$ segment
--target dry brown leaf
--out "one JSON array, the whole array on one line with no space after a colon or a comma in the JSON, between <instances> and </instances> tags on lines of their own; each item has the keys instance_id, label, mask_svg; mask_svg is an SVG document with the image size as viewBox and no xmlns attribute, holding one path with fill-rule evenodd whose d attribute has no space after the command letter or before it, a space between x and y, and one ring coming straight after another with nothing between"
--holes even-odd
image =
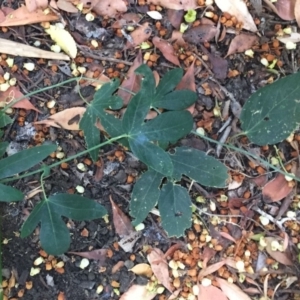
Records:
<instances>
[{"instance_id":1,"label":"dry brown leaf","mask_svg":"<svg viewBox=\"0 0 300 300\"><path fill-rule=\"evenodd\" d=\"M4 12L0 9L0 23L4 21L5 20L5 16Z\"/></svg>"},{"instance_id":2,"label":"dry brown leaf","mask_svg":"<svg viewBox=\"0 0 300 300\"><path fill-rule=\"evenodd\" d=\"M33 12L29 12L27 8L25 6L21 6L21 7L8 14L3 22L0 23L0 26L6 27L9 26L20 26L25 25L50 21L55 21L59 19L58 15L57 15L52 12L47 13L49 14L45 14L42 9L38 9Z\"/></svg>"},{"instance_id":3,"label":"dry brown leaf","mask_svg":"<svg viewBox=\"0 0 300 300\"><path fill-rule=\"evenodd\" d=\"M194 72L194 65L195 59L192 64L189 66L181 80L176 87L176 90L182 90L186 89L196 92L196 88ZM192 114L193 116L195 105L195 103L186 109Z\"/></svg>"},{"instance_id":4,"label":"dry brown leaf","mask_svg":"<svg viewBox=\"0 0 300 300\"><path fill-rule=\"evenodd\" d=\"M101 16L114 17L119 13L123 13L127 11L127 7L125 1L121 0L112 0L114 1L108 0L81 0L78 2L82 3L85 8L88 8L93 10L97 15Z\"/></svg>"},{"instance_id":5,"label":"dry brown leaf","mask_svg":"<svg viewBox=\"0 0 300 300\"><path fill-rule=\"evenodd\" d=\"M71 251L67 253L77 255L88 259L98 260L102 265L105 262L106 258L107 249L95 249L95 250L83 252L73 252Z\"/></svg>"},{"instance_id":6,"label":"dry brown leaf","mask_svg":"<svg viewBox=\"0 0 300 300\"><path fill-rule=\"evenodd\" d=\"M57 7L61 10L65 11L66 12L73 13L77 13L78 11L78 10L70 1L66 0L58 0L56 3Z\"/></svg>"},{"instance_id":7,"label":"dry brown leaf","mask_svg":"<svg viewBox=\"0 0 300 300\"><path fill-rule=\"evenodd\" d=\"M179 30L181 24L183 19L183 17L185 13L183 10L179 10L169 9L167 11L167 18L175 29Z\"/></svg>"},{"instance_id":8,"label":"dry brown leaf","mask_svg":"<svg viewBox=\"0 0 300 300\"><path fill-rule=\"evenodd\" d=\"M284 20L290 21L295 19L295 6L296 0L277 0L274 4L278 12L278 16Z\"/></svg>"},{"instance_id":9,"label":"dry brown leaf","mask_svg":"<svg viewBox=\"0 0 300 300\"><path fill-rule=\"evenodd\" d=\"M208 42L214 38L215 38L216 34L217 34L218 30L215 26L209 25L204 25L200 25L189 29L183 34L183 38L186 42L194 44L198 44Z\"/></svg>"},{"instance_id":10,"label":"dry brown leaf","mask_svg":"<svg viewBox=\"0 0 300 300\"><path fill-rule=\"evenodd\" d=\"M137 285L135 284L130 287L127 292L126 292L121 296L120 300L134 300L132 299L139 300L149 300L153 299L156 295L156 293L150 292L148 290L146 285Z\"/></svg>"},{"instance_id":11,"label":"dry brown leaf","mask_svg":"<svg viewBox=\"0 0 300 300\"><path fill-rule=\"evenodd\" d=\"M48 0L25 0L25 4L29 12L32 12L39 8L44 9L48 6Z\"/></svg>"},{"instance_id":12,"label":"dry brown leaf","mask_svg":"<svg viewBox=\"0 0 300 300\"><path fill-rule=\"evenodd\" d=\"M239 287L232 283L230 283L226 280L220 278L216 278L216 281L219 283L220 287L224 293L229 299L230 300L251 300L251 298L242 291Z\"/></svg>"},{"instance_id":13,"label":"dry brown leaf","mask_svg":"<svg viewBox=\"0 0 300 300\"><path fill-rule=\"evenodd\" d=\"M232 54L237 53L244 52L249 49L258 41L258 37L255 35L243 33L240 34L234 37L230 44L226 57Z\"/></svg>"},{"instance_id":14,"label":"dry brown leaf","mask_svg":"<svg viewBox=\"0 0 300 300\"><path fill-rule=\"evenodd\" d=\"M227 1L221 0L215 0L215 2L219 8L222 12L226 12L233 16L237 18L238 21L242 23L243 28L250 31L255 32L257 31L257 28L253 19L251 15L248 10L246 3L242 0L225 0Z\"/></svg>"},{"instance_id":15,"label":"dry brown leaf","mask_svg":"<svg viewBox=\"0 0 300 300\"><path fill-rule=\"evenodd\" d=\"M265 202L274 202L279 201L286 197L293 189L293 187L289 185L289 182L284 178L286 177L282 174L278 173L275 178L270 181L263 187L262 192L263 197Z\"/></svg>"},{"instance_id":16,"label":"dry brown leaf","mask_svg":"<svg viewBox=\"0 0 300 300\"><path fill-rule=\"evenodd\" d=\"M152 30L148 22L146 22L139 26L130 34L131 40L131 41L128 40L125 46L125 49L127 49L135 47L148 40L152 32Z\"/></svg>"},{"instance_id":17,"label":"dry brown leaf","mask_svg":"<svg viewBox=\"0 0 300 300\"><path fill-rule=\"evenodd\" d=\"M227 298L223 292L218 288L212 285L210 286L203 286L202 284L198 284L199 290L198 296L198 300L227 300Z\"/></svg>"},{"instance_id":18,"label":"dry brown leaf","mask_svg":"<svg viewBox=\"0 0 300 300\"><path fill-rule=\"evenodd\" d=\"M143 263L141 263L136 265L132 268L128 270L131 271L135 274L145 276L150 278L152 276L153 272L149 264Z\"/></svg>"},{"instance_id":19,"label":"dry brown leaf","mask_svg":"<svg viewBox=\"0 0 300 300\"><path fill-rule=\"evenodd\" d=\"M134 230L130 220L121 210L115 203L113 200L111 195L109 196L112 207L113 217L113 221L116 233L122 238L123 237L130 235Z\"/></svg>"},{"instance_id":20,"label":"dry brown leaf","mask_svg":"<svg viewBox=\"0 0 300 300\"><path fill-rule=\"evenodd\" d=\"M31 46L0 38L0 53L24 57L28 57L41 58L59 60L70 60L70 57L63 53L55 53L51 51L47 51Z\"/></svg>"},{"instance_id":21,"label":"dry brown leaf","mask_svg":"<svg viewBox=\"0 0 300 300\"><path fill-rule=\"evenodd\" d=\"M198 280L201 281L201 279L208 275L209 275L220 269L225 263L225 261L221 261L219 262L209 266L206 268L201 270L198 275Z\"/></svg>"},{"instance_id":22,"label":"dry brown leaf","mask_svg":"<svg viewBox=\"0 0 300 300\"><path fill-rule=\"evenodd\" d=\"M118 96L122 98L124 105L127 106L129 102L133 95L130 92L134 92L135 93L139 91L141 84L141 76L136 74L135 71L142 63L143 62L142 58L142 54L140 50L138 54L133 62L133 64L129 69L120 87L117 92ZM126 90L131 91L127 92Z\"/></svg>"},{"instance_id":23,"label":"dry brown leaf","mask_svg":"<svg viewBox=\"0 0 300 300\"><path fill-rule=\"evenodd\" d=\"M168 268L168 265L164 257L164 253L159 249L157 248L153 248L151 252L148 254L147 258L151 266L153 272L156 277L161 284L172 293L174 289L172 285L170 284L170 280Z\"/></svg>"},{"instance_id":24,"label":"dry brown leaf","mask_svg":"<svg viewBox=\"0 0 300 300\"><path fill-rule=\"evenodd\" d=\"M177 10L183 10L196 9L198 5L196 0L150 0L149 3L152 4L160 6L165 8Z\"/></svg>"},{"instance_id":25,"label":"dry brown leaf","mask_svg":"<svg viewBox=\"0 0 300 300\"><path fill-rule=\"evenodd\" d=\"M186 43L184 39L183 40L183 35L180 31L176 30L174 30L173 29L172 34L169 40L168 40L170 43L178 45L180 47L182 47L186 45Z\"/></svg>"},{"instance_id":26,"label":"dry brown leaf","mask_svg":"<svg viewBox=\"0 0 300 300\"><path fill-rule=\"evenodd\" d=\"M267 244L266 249L267 253L278 262L284 265L294 266L294 263L285 250L285 252L277 251L272 250L272 243L273 241L277 241L277 239L273 237L267 237L264 239Z\"/></svg>"},{"instance_id":27,"label":"dry brown leaf","mask_svg":"<svg viewBox=\"0 0 300 300\"><path fill-rule=\"evenodd\" d=\"M296 0L294 11L295 18L297 22L299 28L300 26L300 0Z\"/></svg>"},{"instance_id":28,"label":"dry brown leaf","mask_svg":"<svg viewBox=\"0 0 300 300\"><path fill-rule=\"evenodd\" d=\"M178 66L180 66L180 63L178 58L176 54L175 53L173 46L167 41L155 36L156 37L153 37L152 41L155 47L157 47L161 52L166 59L174 64Z\"/></svg>"},{"instance_id":29,"label":"dry brown leaf","mask_svg":"<svg viewBox=\"0 0 300 300\"><path fill-rule=\"evenodd\" d=\"M24 96L20 91L18 87L14 86L11 86L8 90L4 92L0 92L0 102L4 102L7 104L11 103L10 102L15 100ZM41 111L34 107L28 98L24 98L12 106L15 108L20 108L28 110L33 110L39 113L43 113Z\"/></svg>"},{"instance_id":30,"label":"dry brown leaf","mask_svg":"<svg viewBox=\"0 0 300 300\"><path fill-rule=\"evenodd\" d=\"M47 119L35 122L33 123L36 124L42 124L47 126L52 126L58 128L62 128L68 130L80 130L79 127L79 123L82 116L86 110L86 108L82 107L74 107L72 108L66 109L62 111L52 115Z\"/></svg>"},{"instance_id":31,"label":"dry brown leaf","mask_svg":"<svg viewBox=\"0 0 300 300\"><path fill-rule=\"evenodd\" d=\"M137 23L141 20L141 16L135 13L124 13L126 14L122 14L121 18L119 19L111 25L111 28L119 29L123 28L123 26L127 25L129 23Z\"/></svg>"}]
</instances>

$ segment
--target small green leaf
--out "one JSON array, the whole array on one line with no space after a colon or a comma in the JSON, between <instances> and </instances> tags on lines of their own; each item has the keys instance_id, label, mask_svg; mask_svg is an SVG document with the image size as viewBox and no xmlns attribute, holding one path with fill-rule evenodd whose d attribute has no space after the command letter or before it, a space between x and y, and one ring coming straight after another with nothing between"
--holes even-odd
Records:
<instances>
[{"instance_id":1,"label":"small green leaf","mask_svg":"<svg viewBox=\"0 0 300 300\"><path fill-rule=\"evenodd\" d=\"M24 150L20 152L0 160L0 179L6 178L27 170L35 165L40 162L49 155L56 150L57 146L55 145L43 145L40 146Z\"/></svg>"},{"instance_id":2,"label":"small green leaf","mask_svg":"<svg viewBox=\"0 0 300 300\"><path fill-rule=\"evenodd\" d=\"M0 183L0 202L10 202L19 201L23 199L24 197L24 195L18 190L12 187L4 185Z\"/></svg>"},{"instance_id":3,"label":"small green leaf","mask_svg":"<svg viewBox=\"0 0 300 300\"><path fill-rule=\"evenodd\" d=\"M161 80L160 81L156 89L155 95L155 99L154 100L156 101L163 96L171 92L177 86L181 79L183 75L183 69L179 68L174 68L176 69L171 70L165 74Z\"/></svg>"},{"instance_id":4,"label":"small green leaf","mask_svg":"<svg viewBox=\"0 0 300 300\"><path fill-rule=\"evenodd\" d=\"M288 76L260 89L248 99L243 108L240 118L244 132L252 142L258 145L275 144L287 138L300 122L300 87L299 83L300 79L300 71L296 74Z\"/></svg>"},{"instance_id":5,"label":"small green leaf","mask_svg":"<svg viewBox=\"0 0 300 300\"><path fill-rule=\"evenodd\" d=\"M13 121L8 115L3 112L0 112L0 128L2 128L9 124L11 124Z\"/></svg>"},{"instance_id":6,"label":"small green leaf","mask_svg":"<svg viewBox=\"0 0 300 300\"><path fill-rule=\"evenodd\" d=\"M4 153L5 155L6 149L8 147L9 143L7 142L0 142L0 158L3 157Z\"/></svg>"},{"instance_id":7,"label":"small green leaf","mask_svg":"<svg viewBox=\"0 0 300 300\"><path fill-rule=\"evenodd\" d=\"M149 212L156 204L158 200L160 193L160 189L159 189L161 182L163 178L163 175L153 170L149 169L149 170L142 174L141 176L135 184L132 193L130 204L130 215L136 219L131 223L135 226L144 221L147 216Z\"/></svg>"},{"instance_id":8,"label":"small green leaf","mask_svg":"<svg viewBox=\"0 0 300 300\"><path fill-rule=\"evenodd\" d=\"M179 180L183 174L198 182L203 185L213 187L217 187L221 188L226 186L226 182L228 178L227 168L215 158L208 155L204 152L199 150L187 147L177 147L174 154L170 154L173 164L174 170L173 177Z\"/></svg>"},{"instance_id":9,"label":"small green leaf","mask_svg":"<svg viewBox=\"0 0 300 300\"><path fill-rule=\"evenodd\" d=\"M184 230L191 227L192 213L191 204L191 200L186 189L178 185L169 182L164 185L161 191L158 203L159 210L161 215L162 223L163 228L165 229L169 236L174 236L178 237L184 235Z\"/></svg>"},{"instance_id":10,"label":"small green leaf","mask_svg":"<svg viewBox=\"0 0 300 300\"><path fill-rule=\"evenodd\" d=\"M188 134L192 130L193 126L193 119L191 114L187 111L172 111L161 114L152 120L144 124L140 129L143 134L151 141L157 141L170 142L174 143L181 138Z\"/></svg>"},{"instance_id":11,"label":"small green leaf","mask_svg":"<svg viewBox=\"0 0 300 300\"><path fill-rule=\"evenodd\" d=\"M197 94L194 92L190 90L176 90L174 91L169 93L160 98L158 98L151 103L152 107L163 108L169 110L183 110L187 108L197 101Z\"/></svg>"},{"instance_id":12,"label":"small green leaf","mask_svg":"<svg viewBox=\"0 0 300 300\"><path fill-rule=\"evenodd\" d=\"M95 126L96 120L97 118L93 111L89 109L87 109L80 121L80 129L84 131L84 135L87 147L87 149L89 149L99 144L100 142L100 133L99 129ZM95 149L95 150L89 152L91 156L91 157L94 162L98 160L99 149Z\"/></svg>"},{"instance_id":13,"label":"small green leaf","mask_svg":"<svg viewBox=\"0 0 300 300\"><path fill-rule=\"evenodd\" d=\"M48 254L57 255L62 254L68 250L70 243L70 236L66 225L62 220L61 216L72 218L78 220L101 218L107 213L105 208L94 201L77 195L61 194L56 194L37 204L30 215L24 223L21 230L21 237L25 237L29 235L39 223L41 223L40 238L42 246Z\"/></svg>"},{"instance_id":14,"label":"small green leaf","mask_svg":"<svg viewBox=\"0 0 300 300\"><path fill-rule=\"evenodd\" d=\"M134 138L135 139L129 138L129 142L130 148L133 154L150 168L168 177L172 175L173 171L173 165L169 155L164 150L150 142L142 135L139 136Z\"/></svg>"},{"instance_id":15,"label":"small green leaf","mask_svg":"<svg viewBox=\"0 0 300 300\"><path fill-rule=\"evenodd\" d=\"M84 131L84 135L88 149L92 148L100 143L100 134L99 130L96 126L97 119L100 119L102 123L108 126L107 121L114 117L112 116L106 118L107 114L104 110L108 108L111 109L120 109L123 103L121 98L113 95L113 94L117 89L120 83L119 80L115 80L105 84L95 93L93 101L87 106L87 109L82 118L79 125L82 130ZM90 153L92 160L97 162L98 158L99 149L96 149L92 151ZM110 128L107 129L110 130Z\"/></svg>"}]
</instances>

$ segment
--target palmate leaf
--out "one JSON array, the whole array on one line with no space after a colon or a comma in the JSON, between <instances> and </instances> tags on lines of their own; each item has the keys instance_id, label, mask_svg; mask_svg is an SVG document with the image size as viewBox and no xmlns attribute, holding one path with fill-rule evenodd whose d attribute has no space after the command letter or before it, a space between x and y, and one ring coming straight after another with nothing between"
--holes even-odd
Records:
<instances>
[{"instance_id":1,"label":"palmate leaf","mask_svg":"<svg viewBox=\"0 0 300 300\"><path fill-rule=\"evenodd\" d=\"M95 93L93 101L87 106L87 109L82 118L79 125L84 132L84 134L88 150L100 143L100 134L99 130L96 126L96 122L99 118L102 124L110 135L114 128L122 128L120 124L116 124L112 125L112 118L115 119L115 123L121 122L112 116L107 117L108 114L104 110L108 108L113 109L120 109L123 103L121 98L112 95L116 91L120 84L119 80L116 80L105 84ZM100 150L96 149L92 151L91 150L90 154L94 162L98 160L98 154ZM104 118L104 121L101 119Z\"/></svg>"},{"instance_id":2,"label":"palmate leaf","mask_svg":"<svg viewBox=\"0 0 300 300\"><path fill-rule=\"evenodd\" d=\"M0 183L0 202L8 202L21 201L24 197L23 193L16 189L12 187L4 185Z\"/></svg>"},{"instance_id":3,"label":"palmate leaf","mask_svg":"<svg viewBox=\"0 0 300 300\"><path fill-rule=\"evenodd\" d=\"M258 145L273 144L277 143L287 138L300 122L300 71L296 74L288 76L260 89L249 98L243 107L240 118L243 131L252 142Z\"/></svg>"},{"instance_id":4,"label":"palmate leaf","mask_svg":"<svg viewBox=\"0 0 300 300\"><path fill-rule=\"evenodd\" d=\"M41 161L49 155L56 150L57 146L55 145L43 145L40 146L24 150L20 152L0 160L0 179L6 178L27 170L35 165Z\"/></svg>"},{"instance_id":5,"label":"palmate leaf","mask_svg":"<svg viewBox=\"0 0 300 300\"><path fill-rule=\"evenodd\" d=\"M70 235L68 229L60 216L64 216L79 221L86 220L90 220L103 217L107 212L104 207L92 200L77 195L63 194L56 194L42 201L36 205L32 212L23 225L21 231L21 237L26 237L31 234L37 225L41 222L40 235L40 239L42 246L48 254L57 255L64 253L68 250L70 243Z\"/></svg>"},{"instance_id":6,"label":"palmate leaf","mask_svg":"<svg viewBox=\"0 0 300 300\"><path fill-rule=\"evenodd\" d=\"M165 229L169 236L174 236L178 237L183 235L185 230L191 226L192 213L191 204L191 200L186 189L180 186L170 182L169 182L163 186L159 198L158 203L158 207L161 215L162 223L163 228Z\"/></svg>"},{"instance_id":7,"label":"palmate leaf","mask_svg":"<svg viewBox=\"0 0 300 300\"><path fill-rule=\"evenodd\" d=\"M208 155L204 152L193 148L185 147L177 147L174 154L170 154L173 164L174 171L173 174L173 178L180 180L183 174L189 177L195 181L203 185L213 187L217 187L221 188L226 186L226 182L228 178L227 168L221 163L216 159Z\"/></svg>"},{"instance_id":8,"label":"palmate leaf","mask_svg":"<svg viewBox=\"0 0 300 300\"><path fill-rule=\"evenodd\" d=\"M145 173L143 173L136 183L133 188L130 204L130 215L136 219L131 223L135 226L144 221L147 216L149 212L156 204L158 200L160 193L160 185L164 176L152 169L148 169Z\"/></svg>"}]
</instances>

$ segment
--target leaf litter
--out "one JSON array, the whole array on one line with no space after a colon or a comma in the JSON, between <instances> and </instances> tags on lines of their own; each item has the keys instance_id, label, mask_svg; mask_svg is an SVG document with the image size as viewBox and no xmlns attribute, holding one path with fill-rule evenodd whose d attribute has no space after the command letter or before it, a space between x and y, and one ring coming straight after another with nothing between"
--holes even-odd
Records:
<instances>
[{"instance_id":1,"label":"leaf litter","mask_svg":"<svg viewBox=\"0 0 300 300\"><path fill-rule=\"evenodd\" d=\"M254 245L259 244L251 240L252 229L246 224L250 219L245 219L237 224L245 232L239 237L229 230L230 226L220 229L220 237L224 237L235 246L235 254L230 253L230 258L223 260L217 251L208 252L204 239L206 235L201 234L206 231L195 223L193 232L197 233L201 241L200 246L192 237L191 231L187 231L189 245L192 245L192 252L177 249L167 255L157 248L152 249L148 256L151 268L146 264L136 264L138 270L136 274L150 275L150 268L159 280L171 293L177 283L173 276L173 269L169 266L170 258L177 257L177 261L182 261L189 267L183 272L190 272L195 269L195 265L185 263L191 259L203 262L203 269L195 271L198 279L207 276L212 276L219 286L207 286L197 283L199 288L198 299L212 298L225 299L251 299L245 293L260 293L260 288L239 288L240 283L230 283L220 277L219 270L229 267L236 270L236 263L234 259L237 255L245 259L239 251L242 251L245 243L254 249L253 254L258 252ZM191 43L195 45L202 43L208 50L203 52L208 58L208 68L217 79L225 79L228 74L227 66L220 74L218 69L224 57L233 56L238 53L243 57L245 51L251 49L258 50L257 46L261 41L257 36L248 32L234 32L235 36L228 37L232 32L230 26L223 28L223 34L220 38L217 25L206 24L202 17L201 24L196 26L192 26L182 35L186 43L181 43L180 47L189 47ZM177 58L178 45L173 38L169 44L164 36L159 36L148 22L138 26L129 36L125 50L134 51L135 47L139 48L142 43L152 41L158 52L168 60L178 66L183 66L184 62ZM291 239L288 233L281 233L265 226L266 231L271 230L276 237L264 237L266 244L265 250L274 261L287 266L293 266L295 259L291 254L288 246ZM294 188L281 174L276 174L262 189L262 195L269 213L273 214L269 204L275 205L288 196ZM254 22L251 5L247 7L244 1L235 1L214 1L220 10L237 18L245 29L251 32L256 32L258 28ZM66 109L50 116L48 120L35 122L36 125L43 125L52 126L69 130L79 130L79 121L84 112L85 108L75 106L73 110ZM122 18L122 13L128 9L124 1L115 1L113 6L107 1L102 1L102 7L98 1L80 1L86 9L91 10L97 15L101 16ZM123 99L125 108L132 97L131 92L136 93L140 86L139 77L133 72L142 62L141 52L137 56L123 81L122 86L125 90L119 89L118 94ZM25 18L18 16L18 10L14 11L12 20L6 18L1 25L10 26L16 26L40 22L42 17L39 6L43 7L42 1L27 1L27 10L34 12L27 19L28 13L23 9ZM116 232L122 237L132 239L131 234L140 236L130 224L130 220L111 199L113 210L113 221ZM201 72L195 56L191 64L185 66L186 70L185 77L176 89L189 89L195 91L199 89L197 74L201 73L206 68L203 64ZM299 11L292 5L292 1L277 1L274 5L274 12L287 21L296 19L299 23ZM198 1L153 1L149 3L169 9L199 9L204 2ZM149 293L149 286L133 284L120 299L134 298L139 299L153 299L157 292ZM246 197L239 201L240 205L230 208L230 212L246 216L251 212L251 205L257 205L257 199ZM55 8L74 13L79 11L76 7L79 1L63 1L59 0ZM226 36L227 54L223 50L222 57L214 53L214 48L209 49L208 42L213 43L216 38L221 43ZM199 109L203 114L207 114L206 107L209 103L200 98L196 105L190 106L189 111L196 114ZM78 252L90 259L100 259L105 254L99 250ZM248 180L243 180L240 185L228 192L229 200L237 199L237 193L243 189ZM297 33L292 33L282 37L276 38L286 44L290 42L298 43ZM255 168L249 167L245 172L249 171L253 175L253 181L262 176L266 179L268 175L259 175L258 170L264 174L258 163ZM174 11L176 18L172 23L175 28L179 28L183 19L184 11ZM285 234L284 249L274 250L272 243L282 241L276 236ZM205 82L205 92L208 96L214 86L208 79L203 77ZM19 108L38 110L29 102L21 102ZM88 77L95 78L102 78L98 72L91 72ZM129 19L128 23L120 23L115 28L131 25ZM222 203L220 194L215 194L218 203ZM255 280L245 277L248 283L255 284ZM214 212L213 202L210 202L210 213ZM196 254L196 249L204 249L204 253ZM215 109L211 116L213 121L217 115ZM51 14L43 20L52 20L53 15ZM129 248L129 252L133 251L134 242ZM231 222L233 218L228 215L227 219ZM184 255L188 256L189 260L182 259ZM251 274L251 269L247 269L247 275ZM273 51L271 43L268 51ZM126 222L125 231L121 228ZM219 241L219 246L226 245ZM75 52L69 56L76 57ZM230 274L235 278L236 272ZM156 76L157 82L159 77L157 72ZM151 253L156 257L151 259ZM254 7L258 12L260 8ZM259 48L258 53L263 53ZM232 206L233 201L228 201Z\"/></svg>"}]
</instances>

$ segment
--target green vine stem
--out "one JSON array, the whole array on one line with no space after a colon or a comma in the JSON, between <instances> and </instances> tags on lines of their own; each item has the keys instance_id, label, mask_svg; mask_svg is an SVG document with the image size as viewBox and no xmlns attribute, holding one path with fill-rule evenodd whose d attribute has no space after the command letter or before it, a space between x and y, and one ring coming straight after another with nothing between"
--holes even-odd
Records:
<instances>
[{"instance_id":1,"label":"green vine stem","mask_svg":"<svg viewBox=\"0 0 300 300\"><path fill-rule=\"evenodd\" d=\"M67 162L85 154L89 153L91 151L95 150L120 139L128 137L126 136L128 135L124 134L117 137L112 138L106 141L91 148L78 153L74 155L54 163L46 167L49 169L51 169L65 162ZM46 168L42 167L40 169L14 177L1 180L1 184L2 183L8 182L24 178L44 171L45 169Z\"/></svg>"},{"instance_id":2,"label":"green vine stem","mask_svg":"<svg viewBox=\"0 0 300 300\"><path fill-rule=\"evenodd\" d=\"M293 179L299 182L300 182L300 178L293 175L294 174L288 173L276 167L265 160L245 150L241 149L229 144L219 142L208 137L200 134L193 130L192 129L192 133L208 141L222 146L229 149L234 150L240 153L246 155L244 156L249 156L259 161L260 163L269 168L284 175L284 176L288 176Z\"/></svg>"}]
</instances>

